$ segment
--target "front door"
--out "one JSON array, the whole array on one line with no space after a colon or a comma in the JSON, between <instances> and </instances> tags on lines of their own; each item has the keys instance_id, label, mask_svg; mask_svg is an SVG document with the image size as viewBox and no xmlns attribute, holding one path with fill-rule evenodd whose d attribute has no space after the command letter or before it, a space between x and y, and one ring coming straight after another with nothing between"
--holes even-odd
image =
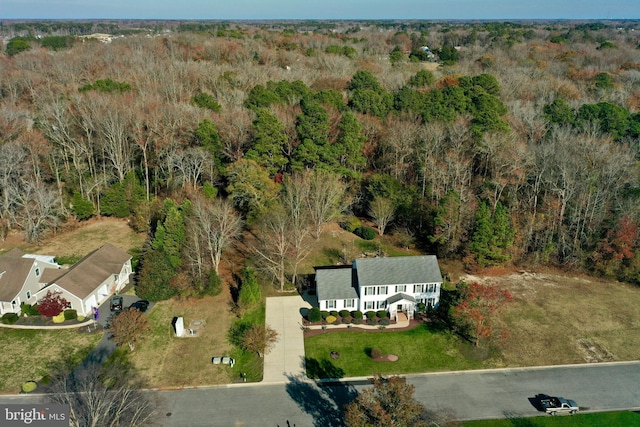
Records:
<instances>
[{"instance_id":1,"label":"front door","mask_svg":"<svg viewBox=\"0 0 640 427\"><path fill-rule=\"evenodd\" d=\"M397 310L400 311L404 310L403 309L403 308L402 304L398 304L397 306Z\"/></svg>"}]
</instances>

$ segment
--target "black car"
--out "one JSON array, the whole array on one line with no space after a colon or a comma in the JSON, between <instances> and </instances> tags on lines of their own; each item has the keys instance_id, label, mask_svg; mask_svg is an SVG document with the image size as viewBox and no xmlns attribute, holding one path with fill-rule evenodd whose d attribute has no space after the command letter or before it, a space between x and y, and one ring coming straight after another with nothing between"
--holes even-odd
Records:
<instances>
[{"instance_id":1,"label":"black car","mask_svg":"<svg viewBox=\"0 0 640 427\"><path fill-rule=\"evenodd\" d=\"M146 309L147 311L149 305L149 301L145 300L140 300L133 303L129 306L129 309L135 309L141 312L146 312Z\"/></svg>"},{"instance_id":2,"label":"black car","mask_svg":"<svg viewBox=\"0 0 640 427\"><path fill-rule=\"evenodd\" d=\"M117 311L121 311L123 307L123 297L121 296L113 296L111 299L110 305L110 309L112 312Z\"/></svg>"}]
</instances>

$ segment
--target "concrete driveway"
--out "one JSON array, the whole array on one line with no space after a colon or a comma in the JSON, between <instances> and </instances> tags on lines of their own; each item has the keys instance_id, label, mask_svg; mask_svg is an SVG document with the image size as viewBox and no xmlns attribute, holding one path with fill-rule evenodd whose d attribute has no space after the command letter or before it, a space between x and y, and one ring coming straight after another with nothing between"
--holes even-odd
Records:
<instances>
[{"instance_id":1,"label":"concrete driveway","mask_svg":"<svg viewBox=\"0 0 640 427\"><path fill-rule=\"evenodd\" d=\"M265 357L263 383L288 383L290 377L296 377L305 376L304 357L304 341L301 320L301 309L307 309L312 306L297 295L288 297L271 297L266 299L266 324L277 332L279 338L273 349Z\"/></svg>"}]
</instances>

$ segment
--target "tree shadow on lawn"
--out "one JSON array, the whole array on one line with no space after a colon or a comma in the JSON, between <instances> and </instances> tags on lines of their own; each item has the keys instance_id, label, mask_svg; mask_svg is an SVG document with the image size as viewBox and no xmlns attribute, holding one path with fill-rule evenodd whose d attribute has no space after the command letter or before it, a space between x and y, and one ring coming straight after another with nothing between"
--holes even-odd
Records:
<instances>
[{"instance_id":1,"label":"tree shadow on lawn","mask_svg":"<svg viewBox=\"0 0 640 427\"><path fill-rule=\"evenodd\" d=\"M312 379L336 379L344 377L345 373L343 369L336 367L329 359L323 359L319 361L314 358L304 357L304 365L306 368L307 376Z\"/></svg>"},{"instance_id":2,"label":"tree shadow on lawn","mask_svg":"<svg viewBox=\"0 0 640 427\"><path fill-rule=\"evenodd\" d=\"M324 385L310 381L302 376L288 376L289 381L286 386L286 390L290 397L297 403L301 410L310 415L314 420L314 426L319 427L341 427L345 426L343 407L350 402L357 396L357 392L353 386L346 384L340 384L332 383Z\"/></svg>"}]
</instances>

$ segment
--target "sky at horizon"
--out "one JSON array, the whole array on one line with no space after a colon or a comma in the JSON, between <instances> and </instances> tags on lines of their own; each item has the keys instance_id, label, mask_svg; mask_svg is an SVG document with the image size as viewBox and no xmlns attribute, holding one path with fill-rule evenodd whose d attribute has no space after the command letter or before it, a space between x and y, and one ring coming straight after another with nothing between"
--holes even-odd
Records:
<instances>
[{"instance_id":1,"label":"sky at horizon","mask_svg":"<svg viewBox=\"0 0 640 427\"><path fill-rule=\"evenodd\" d=\"M110 1L92 0L0 0L0 19L147 19L241 20L308 19L381 19L454 20L582 19L640 19L640 0L540 0L534 1L512 0L306 0L181 0L114 0Z\"/></svg>"}]
</instances>

